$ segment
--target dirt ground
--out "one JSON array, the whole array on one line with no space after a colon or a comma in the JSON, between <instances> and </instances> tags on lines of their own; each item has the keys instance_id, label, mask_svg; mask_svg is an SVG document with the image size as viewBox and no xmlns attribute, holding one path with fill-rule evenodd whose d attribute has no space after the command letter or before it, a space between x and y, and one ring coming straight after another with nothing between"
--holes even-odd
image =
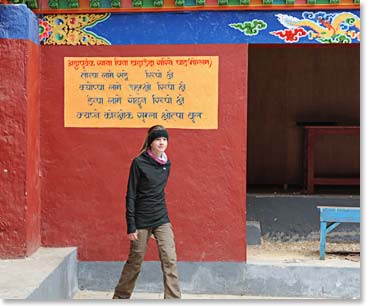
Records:
<instances>
[{"instance_id":1,"label":"dirt ground","mask_svg":"<svg viewBox=\"0 0 367 306\"><path fill-rule=\"evenodd\" d=\"M248 260L278 260L282 261L287 260L291 261L299 259L300 260L304 259L308 260L319 259L319 241L308 241L286 242L281 242L269 240L262 240L261 245L247 246L247 256ZM354 243L344 243L326 242L326 252L325 259L334 259L356 261L360 261L360 243L352 242Z\"/></svg>"}]
</instances>

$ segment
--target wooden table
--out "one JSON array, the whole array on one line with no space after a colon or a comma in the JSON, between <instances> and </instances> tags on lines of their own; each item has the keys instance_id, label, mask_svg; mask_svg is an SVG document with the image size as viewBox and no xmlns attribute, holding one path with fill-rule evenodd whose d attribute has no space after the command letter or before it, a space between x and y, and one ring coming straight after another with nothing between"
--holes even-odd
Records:
<instances>
[{"instance_id":1,"label":"wooden table","mask_svg":"<svg viewBox=\"0 0 367 306\"><path fill-rule=\"evenodd\" d=\"M323 260L325 259L326 235L331 231L339 225L344 222L353 223L360 223L360 207L345 207L323 206L316 206L320 213L320 259Z\"/></svg>"},{"instance_id":2,"label":"wooden table","mask_svg":"<svg viewBox=\"0 0 367 306\"><path fill-rule=\"evenodd\" d=\"M314 148L315 150L315 143L318 136L323 135L360 135L360 126L318 126L306 125L303 127L305 130L305 140L304 144L305 158L305 168L306 186L306 190L307 194L314 194L314 185L360 185L360 178L319 178L315 177L314 169L315 159Z\"/></svg>"}]
</instances>

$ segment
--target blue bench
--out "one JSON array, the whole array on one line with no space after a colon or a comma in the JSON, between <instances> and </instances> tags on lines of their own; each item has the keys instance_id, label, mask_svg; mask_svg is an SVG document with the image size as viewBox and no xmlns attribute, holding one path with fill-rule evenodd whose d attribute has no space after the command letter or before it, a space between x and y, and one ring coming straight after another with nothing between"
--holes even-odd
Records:
<instances>
[{"instance_id":1,"label":"blue bench","mask_svg":"<svg viewBox=\"0 0 367 306\"><path fill-rule=\"evenodd\" d=\"M323 260L325 259L325 255L326 235L334 229L340 224L344 222L355 223L360 223L360 207L343 207L321 206L316 206L320 213L320 259Z\"/></svg>"}]
</instances>

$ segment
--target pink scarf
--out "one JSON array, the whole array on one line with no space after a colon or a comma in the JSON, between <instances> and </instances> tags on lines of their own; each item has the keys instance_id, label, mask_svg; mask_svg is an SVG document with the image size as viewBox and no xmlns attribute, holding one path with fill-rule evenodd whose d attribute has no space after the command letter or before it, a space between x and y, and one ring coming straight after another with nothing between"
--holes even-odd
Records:
<instances>
[{"instance_id":1,"label":"pink scarf","mask_svg":"<svg viewBox=\"0 0 367 306\"><path fill-rule=\"evenodd\" d=\"M147 152L149 155L151 157L156 161L161 164L166 164L167 160L168 160L168 158L165 152L162 153L161 157L156 157L158 156L154 155L150 149L148 149Z\"/></svg>"}]
</instances>

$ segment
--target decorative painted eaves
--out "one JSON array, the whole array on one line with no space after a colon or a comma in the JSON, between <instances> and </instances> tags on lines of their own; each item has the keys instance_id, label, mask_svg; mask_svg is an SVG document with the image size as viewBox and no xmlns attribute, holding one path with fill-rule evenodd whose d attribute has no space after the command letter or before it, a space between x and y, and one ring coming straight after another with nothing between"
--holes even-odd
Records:
<instances>
[{"instance_id":1,"label":"decorative painted eaves","mask_svg":"<svg viewBox=\"0 0 367 306\"><path fill-rule=\"evenodd\" d=\"M128 45L181 44L239 44L243 43L254 44L360 44L360 14L358 10L344 11L293 11L239 12L234 11L230 12L189 12L184 14L163 12L159 14L146 13L136 14L107 13L93 14L53 14L39 16L40 34L40 43L46 45ZM194 35L189 31L184 31L179 27L183 24L190 24L192 28L197 28L201 30ZM160 31L156 31L152 28L149 29L139 26L144 23L154 25L159 25Z\"/></svg>"},{"instance_id":2,"label":"decorative painted eaves","mask_svg":"<svg viewBox=\"0 0 367 306\"><path fill-rule=\"evenodd\" d=\"M263 10L306 9L318 10L321 9L325 10L332 9L359 9L360 0L0 0L0 2L7 4L17 4L24 3L36 13L47 13L47 14L64 12L69 13L92 13L115 12L162 11L223 10Z\"/></svg>"}]
</instances>

